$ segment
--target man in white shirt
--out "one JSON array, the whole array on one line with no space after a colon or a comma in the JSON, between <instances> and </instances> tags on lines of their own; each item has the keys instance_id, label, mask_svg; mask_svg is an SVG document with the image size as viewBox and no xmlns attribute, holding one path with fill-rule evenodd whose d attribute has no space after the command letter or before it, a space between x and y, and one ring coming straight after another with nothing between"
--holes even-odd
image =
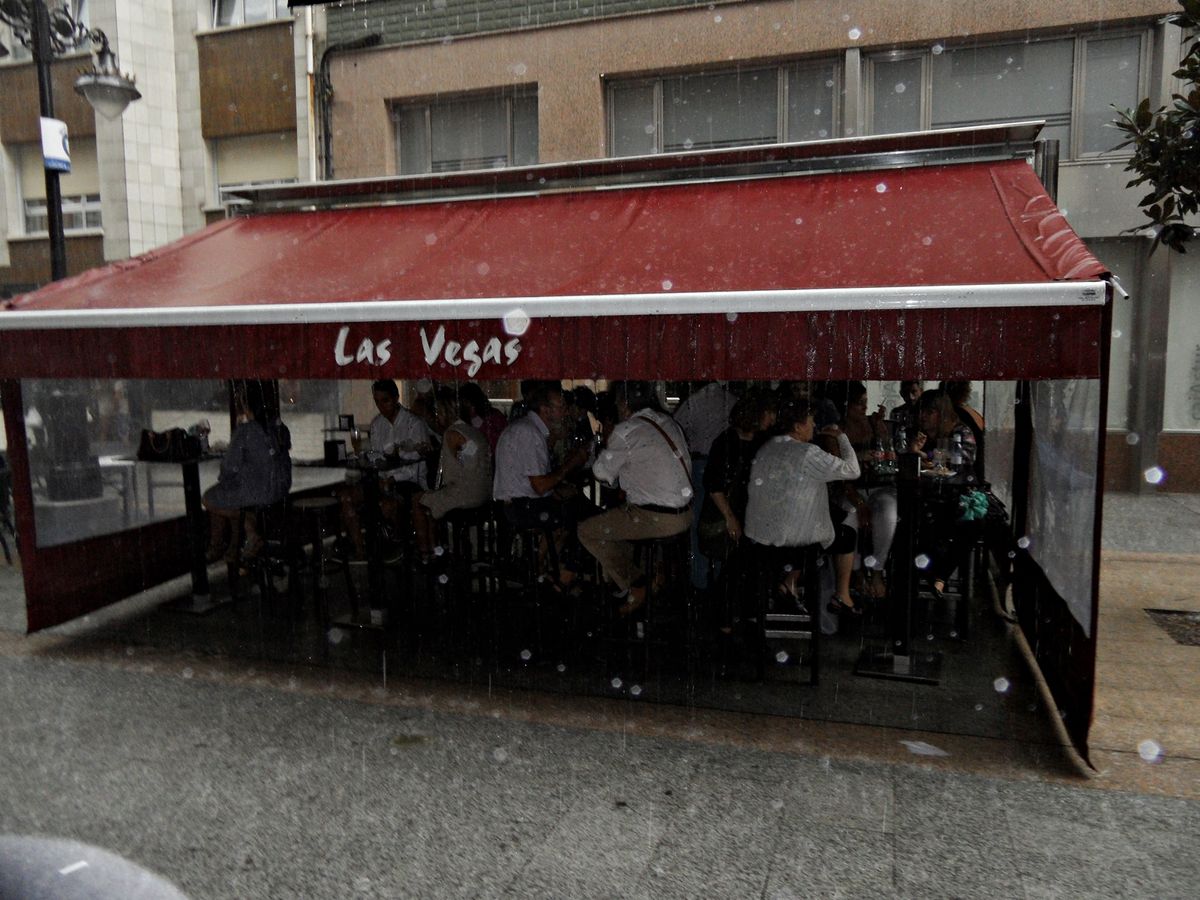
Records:
<instances>
[{"instance_id":1,"label":"man in white shirt","mask_svg":"<svg viewBox=\"0 0 1200 900\"><path fill-rule=\"evenodd\" d=\"M691 456L695 515L691 524L692 582L697 589L706 589L708 580L708 561L700 552L698 536L699 511L704 501L703 478L712 442L729 427L729 415L738 398L721 383L715 382L694 382L690 393L675 411L674 419L681 429L689 447Z\"/></svg>"},{"instance_id":2,"label":"man in white shirt","mask_svg":"<svg viewBox=\"0 0 1200 900\"><path fill-rule=\"evenodd\" d=\"M681 428L660 408L651 384L644 382L618 382L611 390L621 418L593 466L593 474L601 481L619 485L625 492L626 504L583 522L578 531L580 542L602 565L605 575L629 596L619 612L625 616L644 604L648 587L644 573L634 565L634 540L672 536L686 531L690 525L693 493L691 463L687 442Z\"/></svg>"},{"instance_id":3,"label":"man in white shirt","mask_svg":"<svg viewBox=\"0 0 1200 900\"><path fill-rule=\"evenodd\" d=\"M411 509L411 495L428 488L428 468L425 460L437 442L437 437L425 422L400 404L398 386L391 379L381 379L372 384L373 399L379 412L369 427L369 452L380 459L387 458L399 464L380 475L381 486L379 512L384 519L400 527L407 526L406 515ZM344 526L354 545L358 559L366 559L366 544L357 509L364 502L361 487L342 492L342 510Z\"/></svg>"}]
</instances>

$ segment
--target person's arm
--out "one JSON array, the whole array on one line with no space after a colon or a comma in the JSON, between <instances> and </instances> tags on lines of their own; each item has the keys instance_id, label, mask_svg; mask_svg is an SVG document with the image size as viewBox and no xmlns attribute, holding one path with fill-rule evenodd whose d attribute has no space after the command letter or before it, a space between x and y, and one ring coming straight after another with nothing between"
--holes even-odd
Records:
<instances>
[{"instance_id":1,"label":"person's arm","mask_svg":"<svg viewBox=\"0 0 1200 900\"><path fill-rule=\"evenodd\" d=\"M246 432L247 424L243 423L236 426L231 437L230 443L222 459L218 479L220 481L227 481L237 476L245 461L247 436Z\"/></svg>"},{"instance_id":2,"label":"person's arm","mask_svg":"<svg viewBox=\"0 0 1200 900\"><path fill-rule=\"evenodd\" d=\"M555 488L570 472L579 467L587 460L587 450L583 448L577 448L568 454L562 465L551 472L543 475L528 475L531 486L537 494L544 495Z\"/></svg>"},{"instance_id":3,"label":"person's arm","mask_svg":"<svg viewBox=\"0 0 1200 900\"><path fill-rule=\"evenodd\" d=\"M846 434L833 426L822 429L823 433L836 434L839 445L840 459L817 448L808 457L808 464L813 475L821 481L850 480L857 479L861 473L857 456Z\"/></svg>"},{"instance_id":4,"label":"person's arm","mask_svg":"<svg viewBox=\"0 0 1200 900\"><path fill-rule=\"evenodd\" d=\"M593 466L593 474L598 480L610 485L615 485L621 470L627 462L629 454L629 447L627 435L627 427L618 424L610 435L605 445L599 454Z\"/></svg>"}]
</instances>

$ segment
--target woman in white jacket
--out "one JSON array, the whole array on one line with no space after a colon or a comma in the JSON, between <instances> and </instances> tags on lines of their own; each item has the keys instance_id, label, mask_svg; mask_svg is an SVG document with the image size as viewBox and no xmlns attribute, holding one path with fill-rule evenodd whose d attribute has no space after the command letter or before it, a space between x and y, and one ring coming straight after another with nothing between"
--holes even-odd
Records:
<instances>
[{"instance_id":1,"label":"woman in white jacket","mask_svg":"<svg viewBox=\"0 0 1200 900\"><path fill-rule=\"evenodd\" d=\"M855 480L860 474L859 463L847 437L836 425L826 426L821 433L837 436L841 458L825 452L810 442L815 434L815 423L808 402L798 400L787 404L780 411L777 424L783 433L767 442L758 452L752 465L744 534L757 544L775 547L802 547L818 544L833 555L853 554L856 537L854 531L844 526L835 529L830 512L828 483L839 480ZM849 593L849 588L838 581L837 593L829 605L830 611L860 613ZM791 570L780 587L795 596L799 570Z\"/></svg>"}]
</instances>

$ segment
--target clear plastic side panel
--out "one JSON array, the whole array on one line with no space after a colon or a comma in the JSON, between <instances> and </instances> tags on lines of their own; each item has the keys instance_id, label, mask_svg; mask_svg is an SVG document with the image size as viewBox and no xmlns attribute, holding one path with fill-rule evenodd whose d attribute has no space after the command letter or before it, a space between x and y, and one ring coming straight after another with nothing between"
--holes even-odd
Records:
<instances>
[{"instance_id":1,"label":"clear plastic side panel","mask_svg":"<svg viewBox=\"0 0 1200 900\"><path fill-rule=\"evenodd\" d=\"M1088 637L1092 636L1092 608L1095 516L1101 388L1098 380L1034 381L1032 391L1033 447L1031 470L1029 524L1028 549Z\"/></svg>"}]
</instances>

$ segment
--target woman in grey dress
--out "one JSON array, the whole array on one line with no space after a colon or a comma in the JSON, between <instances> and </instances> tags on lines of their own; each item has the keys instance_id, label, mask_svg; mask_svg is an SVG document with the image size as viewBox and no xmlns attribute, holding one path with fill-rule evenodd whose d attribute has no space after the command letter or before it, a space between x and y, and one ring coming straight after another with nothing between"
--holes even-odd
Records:
<instances>
[{"instance_id":1,"label":"woman in grey dress","mask_svg":"<svg viewBox=\"0 0 1200 900\"><path fill-rule=\"evenodd\" d=\"M437 487L433 490L415 495L413 501L413 525L422 562L428 562L433 555L435 542L435 523L452 510L476 508L488 502L491 497L493 467L492 452L487 438L482 431L464 421L459 397L453 389L442 387L436 391L435 429L442 435L442 445L439 458Z\"/></svg>"},{"instance_id":2,"label":"woman in grey dress","mask_svg":"<svg viewBox=\"0 0 1200 900\"><path fill-rule=\"evenodd\" d=\"M269 422L265 406L265 398L260 381L248 381L236 397L238 411L237 424L222 462L218 482L204 493L203 504L210 514L210 543L207 555L209 562L216 561L223 553L228 562L236 560L238 548L238 523L245 509L245 545L240 556L247 559L257 555L263 543L253 511L255 507L272 505L286 498L291 486L290 434L283 424Z\"/></svg>"}]
</instances>

